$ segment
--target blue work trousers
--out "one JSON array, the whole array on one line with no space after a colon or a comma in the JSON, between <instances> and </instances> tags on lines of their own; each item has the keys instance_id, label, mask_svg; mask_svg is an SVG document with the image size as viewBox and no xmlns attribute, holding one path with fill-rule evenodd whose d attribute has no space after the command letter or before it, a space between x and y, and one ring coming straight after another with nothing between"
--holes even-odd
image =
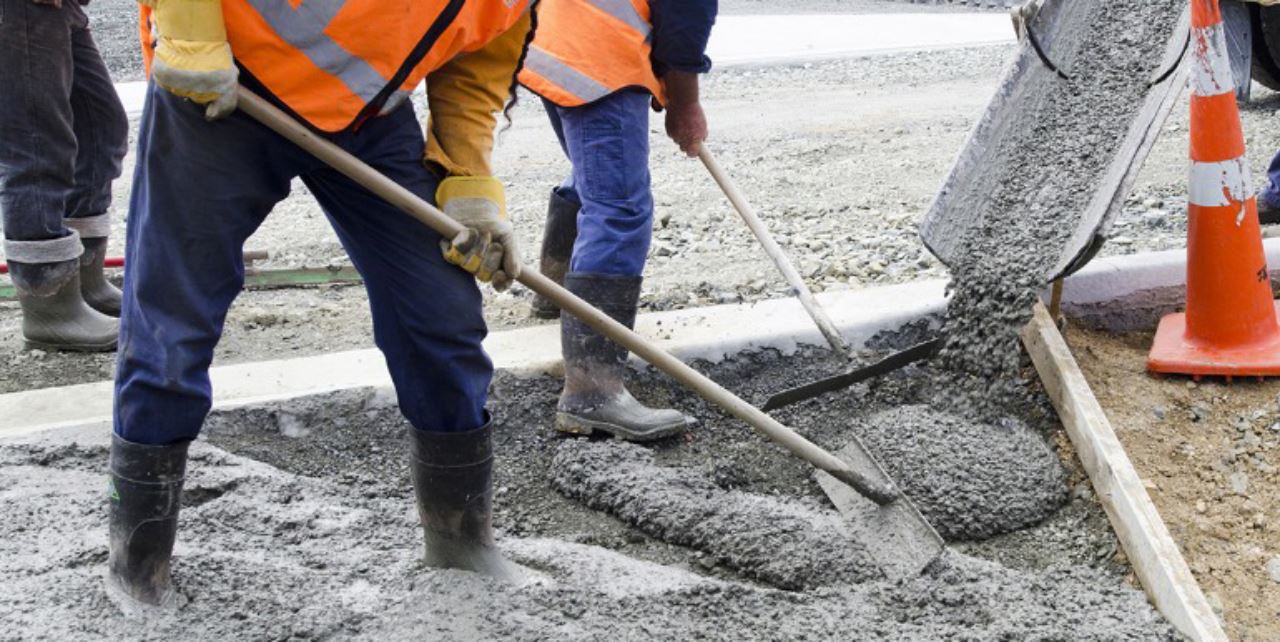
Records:
<instances>
[{"instance_id":1,"label":"blue work trousers","mask_svg":"<svg viewBox=\"0 0 1280 642\"><path fill-rule=\"evenodd\" d=\"M140 127L137 165L130 207L114 420L116 434L134 443L165 444L195 438L212 403L208 370L228 309L244 281L243 245L277 203L289 195L291 179L299 176L317 200L367 286L376 343L385 356L404 416L420 431L467 431L483 426L492 364L480 345L486 334L480 291L471 275L445 262L439 248L440 236L240 112L212 124L204 119L204 108L152 86ZM433 202L438 179L423 166L424 139L412 107L408 103L388 115L371 119L356 131L326 137L420 197Z\"/></svg>"},{"instance_id":2,"label":"blue work trousers","mask_svg":"<svg viewBox=\"0 0 1280 642\"><path fill-rule=\"evenodd\" d=\"M82 231L86 237L103 237L109 229L109 222L104 216L111 204L111 182L120 176L128 138L128 120L89 29L87 16L77 1L64 2L61 8L25 0L0 0L0 211L11 260L19 246L28 254L27 262L54 262L79 257L80 244L55 242L71 234L64 219L102 218Z\"/></svg>"},{"instance_id":3,"label":"blue work trousers","mask_svg":"<svg viewBox=\"0 0 1280 642\"><path fill-rule=\"evenodd\" d=\"M1259 199L1272 209L1280 209L1280 153L1278 153L1273 158L1268 169L1268 184L1258 195Z\"/></svg>"},{"instance_id":4,"label":"blue work trousers","mask_svg":"<svg viewBox=\"0 0 1280 642\"><path fill-rule=\"evenodd\" d=\"M543 100L551 123L572 166L572 173L557 190L561 196L581 204L578 220L578 233L570 264L570 271L639 277L643 271L652 236L653 201L649 165L649 129L650 95L638 90L622 90L588 105L565 108Z\"/></svg>"}]
</instances>

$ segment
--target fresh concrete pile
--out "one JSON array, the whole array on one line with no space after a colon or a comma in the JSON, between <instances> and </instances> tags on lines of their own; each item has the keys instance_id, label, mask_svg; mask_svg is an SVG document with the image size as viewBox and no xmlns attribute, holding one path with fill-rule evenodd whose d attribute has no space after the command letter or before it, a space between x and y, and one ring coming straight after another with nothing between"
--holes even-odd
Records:
<instances>
[{"instance_id":1,"label":"fresh concrete pile","mask_svg":"<svg viewBox=\"0 0 1280 642\"><path fill-rule=\"evenodd\" d=\"M852 536L838 514L828 510L820 510L784 499L720 488L709 477L694 469L656 466L652 451L636 445L605 442L596 443L574 440L561 445L552 464L554 487L593 509L606 511L660 540L704 551L720 563L778 588L793 589L857 583L881 576L874 562Z\"/></svg>"},{"instance_id":2,"label":"fresh concrete pile","mask_svg":"<svg viewBox=\"0 0 1280 642\"><path fill-rule=\"evenodd\" d=\"M1038 524L1062 507L1067 498L1066 476L1058 456L1050 450L1043 439L1020 422L1006 420L996 424L977 423L921 405L909 405L877 413L855 427L857 434L942 536L949 540L981 540Z\"/></svg>"}]
</instances>

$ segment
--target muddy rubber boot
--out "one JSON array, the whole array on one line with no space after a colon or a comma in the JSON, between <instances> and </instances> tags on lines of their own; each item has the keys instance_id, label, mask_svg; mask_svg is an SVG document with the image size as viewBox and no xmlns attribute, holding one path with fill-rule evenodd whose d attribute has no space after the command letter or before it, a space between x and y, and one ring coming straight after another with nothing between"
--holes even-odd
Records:
<instances>
[{"instance_id":1,"label":"muddy rubber boot","mask_svg":"<svg viewBox=\"0 0 1280 642\"><path fill-rule=\"evenodd\" d=\"M86 303L96 311L112 317L120 317L122 302L122 293L118 288L107 280L104 271L107 248L107 238L86 238L82 236L81 241L85 251L80 258L80 286L82 295Z\"/></svg>"},{"instance_id":2,"label":"muddy rubber boot","mask_svg":"<svg viewBox=\"0 0 1280 642\"><path fill-rule=\"evenodd\" d=\"M434 433L410 428L411 452L411 470L420 518L424 531L425 550L424 563L432 567L473 571L507 581L516 581L520 574L518 568L503 557L496 547L492 530L492 422L478 429L461 433Z\"/></svg>"},{"instance_id":3,"label":"muddy rubber boot","mask_svg":"<svg viewBox=\"0 0 1280 642\"><path fill-rule=\"evenodd\" d=\"M552 189L544 230L540 261L540 273L562 286L569 267L572 252L577 235L577 218L580 208L579 204L560 195L558 189ZM540 295L536 295L531 307L531 316L540 319L556 319L562 315L558 306Z\"/></svg>"},{"instance_id":4,"label":"muddy rubber boot","mask_svg":"<svg viewBox=\"0 0 1280 642\"><path fill-rule=\"evenodd\" d=\"M134 444L113 434L110 461L109 504L109 550L107 594L125 614L133 616L174 611L179 605L179 598L171 583L170 560L175 540L189 442L160 446Z\"/></svg>"},{"instance_id":5,"label":"muddy rubber boot","mask_svg":"<svg viewBox=\"0 0 1280 642\"><path fill-rule=\"evenodd\" d=\"M565 385L557 407L556 428L561 432L588 435L600 430L623 440L639 442L653 441L682 433L690 422L683 413L670 409L653 409L642 404L631 395L623 385L628 350L599 334L570 314L561 319L561 339L565 365ZM566 276L565 285L570 291L629 328L634 326L642 278L599 274L571 273Z\"/></svg>"},{"instance_id":6,"label":"muddy rubber boot","mask_svg":"<svg viewBox=\"0 0 1280 642\"><path fill-rule=\"evenodd\" d=\"M116 348L119 329L118 321L92 308L84 300L81 289L80 262L79 258L55 263L25 263L9 261L10 271L23 315L22 332L27 347L51 351L74 351L93 352L110 351Z\"/></svg>"}]
</instances>

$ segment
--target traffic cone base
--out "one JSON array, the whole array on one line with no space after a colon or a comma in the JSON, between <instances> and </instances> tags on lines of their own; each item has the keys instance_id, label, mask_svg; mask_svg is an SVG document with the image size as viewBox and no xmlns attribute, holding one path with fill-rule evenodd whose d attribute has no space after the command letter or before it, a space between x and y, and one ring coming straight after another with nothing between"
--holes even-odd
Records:
<instances>
[{"instance_id":1,"label":"traffic cone base","mask_svg":"<svg viewBox=\"0 0 1280 642\"><path fill-rule=\"evenodd\" d=\"M1193 340L1187 333L1185 313L1168 315L1161 320L1147 363L1148 370L1155 373L1200 376L1280 376L1280 324L1275 332L1253 343L1220 346ZM1280 303L1276 303L1277 314L1280 314Z\"/></svg>"}]
</instances>

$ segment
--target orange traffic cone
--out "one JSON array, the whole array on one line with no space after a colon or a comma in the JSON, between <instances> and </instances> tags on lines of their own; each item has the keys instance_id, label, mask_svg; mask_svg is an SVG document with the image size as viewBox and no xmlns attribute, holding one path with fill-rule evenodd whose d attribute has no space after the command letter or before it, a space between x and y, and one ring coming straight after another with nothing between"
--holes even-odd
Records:
<instances>
[{"instance_id":1,"label":"orange traffic cone","mask_svg":"<svg viewBox=\"0 0 1280 642\"><path fill-rule=\"evenodd\" d=\"M1280 328L1261 239L1256 201L1253 192L1218 0L1191 0L1193 65L1190 129L1190 190L1188 202L1188 268L1186 313L1167 316L1161 321L1147 362L1151 372L1199 375L1248 376L1280 375Z\"/></svg>"}]
</instances>

